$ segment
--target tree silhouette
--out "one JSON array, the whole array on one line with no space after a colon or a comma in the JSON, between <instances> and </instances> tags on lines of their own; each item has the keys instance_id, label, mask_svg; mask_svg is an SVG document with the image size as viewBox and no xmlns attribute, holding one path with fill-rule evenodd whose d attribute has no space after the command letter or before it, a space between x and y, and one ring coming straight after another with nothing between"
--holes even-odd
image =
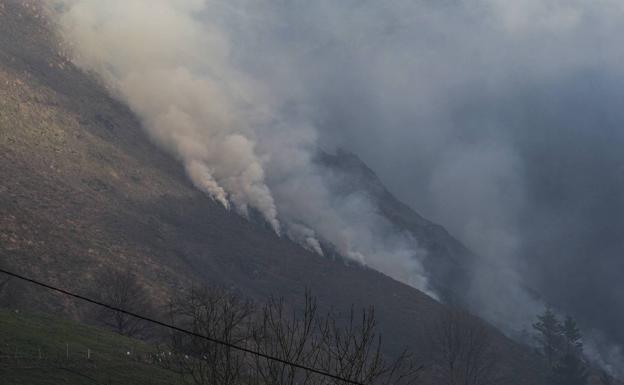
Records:
<instances>
[{"instance_id":1,"label":"tree silhouette","mask_svg":"<svg viewBox=\"0 0 624 385\"><path fill-rule=\"evenodd\" d=\"M452 309L444 312L436 321L430 332L430 340L433 362L445 384L451 385L478 385L497 384L501 382L502 378L495 378L498 374L498 360L493 350L489 330L483 322L465 311Z\"/></svg>"},{"instance_id":2,"label":"tree silhouette","mask_svg":"<svg viewBox=\"0 0 624 385\"><path fill-rule=\"evenodd\" d=\"M538 343L540 351L544 356L549 367L553 368L560 354L563 340L563 327L551 308L547 308L544 313L538 316L538 321L532 326L537 332L536 339Z\"/></svg>"},{"instance_id":3,"label":"tree silhouette","mask_svg":"<svg viewBox=\"0 0 624 385\"><path fill-rule=\"evenodd\" d=\"M94 295L105 303L120 309L148 315L153 312L153 307L149 299L149 296L144 286L140 283L136 274L131 270L118 270L110 268L103 271L99 274L95 282ZM128 336L136 336L144 332L149 327L147 323L123 313L107 309L103 309L97 313L98 321L106 326L111 328L117 333Z\"/></svg>"},{"instance_id":4,"label":"tree silhouette","mask_svg":"<svg viewBox=\"0 0 624 385\"><path fill-rule=\"evenodd\" d=\"M290 362L334 374L349 381L356 381L366 385L389 385L416 384L422 367L416 365L407 352L391 359L384 357L373 308L363 310L361 314L352 309L347 319L342 314L331 311L322 314L318 311L316 299L307 291L301 308L290 308L282 298L270 298L262 306L257 306L224 289L214 287L191 291L171 303L173 322L195 332L254 350L266 355L278 358L281 362L254 355L246 355L206 340L173 332L170 341L156 357L157 361L166 368L179 374L183 383L197 385L346 385L345 381L331 379L285 363Z\"/></svg>"},{"instance_id":5,"label":"tree silhouette","mask_svg":"<svg viewBox=\"0 0 624 385\"><path fill-rule=\"evenodd\" d=\"M241 299L227 290L216 287L196 287L172 301L170 305L172 318L175 323L196 333L237 345L244 345L251 336L250 326L253 309L252 303ZM171 335L170 340L166 347L167 352L160 353L161 362L166 368L179 374L183 383L195 385L232 385L245 383L245 356L225 346L200 338L189 336L183 333L176 332Z\"/></svg>"},{"instance_id":6,"label":"tree silhouette","mask_svg":"<svg viewBox=\"0 0 624 385\"><path fill-rule=\"evenodd\" d=\"M564 337L567 344L567 353L581 353L583 349L582 336L580 331L575 320L571 316L567 316L563 324L562 331Z\"/></svg>"},{"instance_id":7,"label":"tree silhouette","mask_svg":"<svg viewBox=\"0 0 624 385\"><path fill-rule=\"evenodd\" d=\"M552 309L547 308L544 313L538 316L538 321L532 327L538 332L536 336L541 351L551 371L551 379L550 383L553 385L586 385L588 382L588 373L587 366L583 358L583 352L582 335L574 319L569 316L566 317L563 324L559 321L556 315Z\"/></svg>"}]
</instances>

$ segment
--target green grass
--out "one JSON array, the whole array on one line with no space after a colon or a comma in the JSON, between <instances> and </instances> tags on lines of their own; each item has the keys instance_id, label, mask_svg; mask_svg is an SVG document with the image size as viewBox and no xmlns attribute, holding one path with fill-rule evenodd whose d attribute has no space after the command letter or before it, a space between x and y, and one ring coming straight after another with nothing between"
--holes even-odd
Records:
<instances>
[{"instance_id":1,"label":"green grass","mask_svg":"<svg viewBox=\"0 0 624 385\"><path fill-rule=\"evenodd\" d=\"M54 385L61 384L152 385L177 384L177 375L149 363L149 355L154 352L154 348L139 341L121 336L104 330L48 316L37 316L0 310L0 385ZM88 348L91 352L91 360L87 359ZM66 357L69 349L69 359Z\"/></svg>"}]
</instances>

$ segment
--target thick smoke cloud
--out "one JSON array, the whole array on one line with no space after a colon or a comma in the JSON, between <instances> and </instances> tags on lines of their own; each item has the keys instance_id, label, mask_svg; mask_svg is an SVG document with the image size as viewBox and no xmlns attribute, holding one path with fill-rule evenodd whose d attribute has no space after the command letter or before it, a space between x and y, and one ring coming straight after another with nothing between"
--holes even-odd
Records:
<instances>
[{"instance_id":1,"label":"thick smoke cloud","mask_svg":"<svg viewBox=\"0 0 624 385\"><path fill-rule=\"evenodd\" d=\"M268 80L245 66L254 60L254 51L244 52L241 47L254 43L250 40L235 40L243 35L237 28L253 25L254 14L243 9L241 4L220 4L199 0L114 0L103 2L99 0L49 0L63 36L73 48L76 64L96 74L141 117L150 135L182 161L193 184L227 208L232 207L245 216L255 209L277 233L286 235L319 254L323 254L323 243L350 259L379 270L418 289L429 291L426 277L419 262L423 254L414 239L392 233L390 225L378 213L367 197L358 195L333 196L328 179L313 160L319 149L317 130L292 92L297 85L286 85L279 90ZM258 17L265 12L258 8Z\"/></svg>"},{"instance_id":2,"label":"thick smoke cloud","mask_svg":"<svg viewBox=\"0 0 624 385\"><path fill-rule=\"evenodd\" d=\"M215 199L244 213L249 207L259 211L274 228L322 253L319 240L329 241L344 253L424 289L427 282L414 255L422 253L409 238L376 236L390 231L364 197L335 197L321 171L310 161L319 142L326 148L343 147L355 152L373 167L396 194L426 216L442 224L483 257L478 264L472 294L483 315L496 322L522 329L545 302L577 317L592 336L592 353L616 369L622 342L624 249L624 129L624 79L621 65L624 61L624 6L620 0L387 0L304 1L258 0L106 1L62 0L62 24L77 48L78 63L101 74L144 119L153 136L182 159L193 182Z\"/></svg>"},{"instance_id":3,"label":"thick smoke cloud","mask_svg":"<svg viewBox=\"0 0 624 385\"><path fill-rule=\"evenodd\" d=\"M61 22L76 49L77 63L98 73L145 121L151 135L180 157L194 183L228 208L230 200L242 214L246 215L250 206L259 210L276 231L280 230L275 203L265 182L264 168L254 149L253 125L262 121L263 107L254 102L260 97L255 95L253 85L231 68L228 62L228 42L219 30L208 27L191 16L204 8L202 1L71 1L59 3L65 6Z\"/></svg>"}]
</instances>

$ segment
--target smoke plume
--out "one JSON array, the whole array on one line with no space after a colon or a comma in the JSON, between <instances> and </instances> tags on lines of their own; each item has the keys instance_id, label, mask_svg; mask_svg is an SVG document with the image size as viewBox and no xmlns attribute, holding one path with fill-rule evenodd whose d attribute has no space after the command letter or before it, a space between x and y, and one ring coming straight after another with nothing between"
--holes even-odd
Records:
<instances>
[{"instance_id":1,"label":"smoke plume","mask_svg":"<svg viewBox=\"0 0 624 385\"><path fill-rule=\"evenodd\" d=\"M428 283L418 261L423 253L413 239L392 233L365 196L337 196L327 176L311 162L318 147L343 147L357 154L373 167L394 193L429 218L441 223L480 255L470 294L484 316L495 322L524 327L545 302L577 317L584 328L611 339L593 337L602 348L590 349L613 368L622 368L618 345L624 344L623 271L624 233L624 116L623 35L624 5L618 0L451 0L444 1L304 0L47 0L55 5L65 37L74 45L77 64L96 73L141 116L151 136L183 161L192 182L214 199L245 214L250 208L259 211L273 228L321 254L326 241L342 253L424 290ZM537 301L528 288L542 296Z\"/></svg>"},{"instance_id":2,"label":"smoke plume","mask_svg":"<svg viewBox=\"0 0 624 385\"><path fill-rule=\"evenodd\" d=\"M260 123L263 119L262 105L258 105L253 85L230 67L228 60L228 43L219 30L212 29L192 17L204 8L201 1L125 1L76 1L58 2L62 10L61 24L75 49L77 63L101 76L112 89L117 92L144 121L151 135L183 161L189 175L196 185L226 207L231 202L241 214L247 215L250 206L260 211L277 233L280 229L275 203L265 182L264 165L256 153L252 126Z\"/></svg>"},{"instance_id":3,"label":"smoke plume","mask_svg":"<svg viewBox=\"0 0 624 385\"><path fill-rule=\"evenodd\" d=\"M252 55L247 53L243 59L233 43L250 44L236 41L237 23L227 23L235 16L247 23L252 14L242 14L244 4L215 3L201 0L115 0L104 2L97 0L50 0L64 37L73 48L76 64L97 75L141 117L149 134L183 162L188 175L195 185L226 208L232 207L246 217L251 209L258 211L278 234L283 233L311 250L323 255L323 243L328 244L344 257L372 267L421 290L428 291L427 279L419 261L423 254L415 240L392 233L390 227L365 196L333 196L327 178L313 160L319 149L317 129L300 103L293 107L295 82L279 90L272 88L275 84L246 67Z\"/></svg>"}]
</instances>

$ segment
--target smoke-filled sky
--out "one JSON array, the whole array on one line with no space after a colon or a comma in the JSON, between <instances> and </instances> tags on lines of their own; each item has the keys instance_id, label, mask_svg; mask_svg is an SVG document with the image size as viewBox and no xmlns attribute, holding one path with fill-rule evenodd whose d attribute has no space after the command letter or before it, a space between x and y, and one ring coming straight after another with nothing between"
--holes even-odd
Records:
<instances>
[{"instance_id":1,"label":"smoke-filled sky","mask_svg":"<svg viewBox=\"0 0 624 385\"><path fill-rule=\"evenodd\" d=\"M541 300L576 316L590 333L623 344L624 302L624 84L624 4L619 0L316 0L49 0L60 10L63 29L76 48L77 63L100 74L143 119L152 137L181 159L194 183L217 200L244 214L253 207L277 230L320 252L319 240L330 242L342 252L426 291L426 274L415 257L423 253L412 240L387 236L387 224L375 214L364 197L334 197L311 160L317 146L347 148L365 160L395 194L422 214L443 225L475 251L516 277L513 292L523 292L525 286L541 294ZM508 301L493 294L491 304ZM508 302L525 301L524 293ZM535 303L525 303L527 311L535 309ZM496 290L485 286L480 293ZM491 276L481 282L497 282Z\"/></svg>"}]
</instances>

